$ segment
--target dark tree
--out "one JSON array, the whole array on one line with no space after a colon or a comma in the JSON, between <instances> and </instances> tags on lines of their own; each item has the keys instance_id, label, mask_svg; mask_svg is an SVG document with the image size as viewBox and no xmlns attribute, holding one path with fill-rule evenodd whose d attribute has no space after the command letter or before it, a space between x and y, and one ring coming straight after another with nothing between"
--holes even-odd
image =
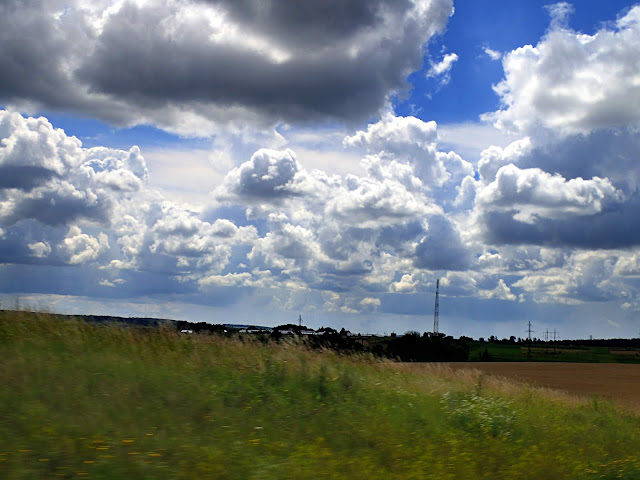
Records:
<instances>
[{"instance_id":1,"label":"dark tree","mask_svg":"<svg viewBox=\"0 0 640 480\"><path fill-rule=\"evenodd\" d=\"M483 362L487 362L492 361L492 358L490 354L489 353L487 348L485 348L481 353L479 357L479 361Z\"/></svg>"},{"instance_id":2,"label":"dark tree","mask_svg":"<svg viewBox=\"0 0 640 480\"><path fill-rule=\"evenodd\" d=\"M408 332L401 337L392 338L389 342L387 349L387 355L392 358L397 358L403 361L429 362L436 361L467 361L469 354L469 347L467 342L442 334L433 334L428 332L421 336L418 332Z\"/></svg>"}]
</instances>

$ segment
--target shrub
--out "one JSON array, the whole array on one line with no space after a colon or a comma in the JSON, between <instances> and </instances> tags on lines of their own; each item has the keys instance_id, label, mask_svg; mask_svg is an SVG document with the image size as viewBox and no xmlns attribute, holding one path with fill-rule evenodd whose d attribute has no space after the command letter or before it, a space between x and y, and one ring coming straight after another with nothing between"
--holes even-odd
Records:
<instances>
[{"instance_id":1,"label":"shrub","mask_svg":"<svg viewBox=\"0 0 640 480\"><path fill-rule=\"evenodd\" d=\"M488 397L482 396L475 392L464 393L464 394L447 392L441 396L441 404L445 412L452 417L455 426L467 431L497 437L510 437L514 431L516 412L511 402L498 397Z\"/></svg>"}]
</instances>

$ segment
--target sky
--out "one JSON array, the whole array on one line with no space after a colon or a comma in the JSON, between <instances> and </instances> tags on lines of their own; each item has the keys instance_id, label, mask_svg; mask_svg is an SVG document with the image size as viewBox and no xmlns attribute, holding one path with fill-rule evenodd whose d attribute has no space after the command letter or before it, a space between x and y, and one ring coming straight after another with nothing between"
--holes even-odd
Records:
<instances>
[{"instance_id":1,"label":"sky","mask_svg":"<svg viewBox=\"0 0 640 480\"><path fill-rule=\"evenodd\" d=\"M530 321L536 337L577 338L638 337L640 326L640 5L625 1L535 2L528 0L323 0L5 0L0 5L0 306L38 309L63 313L153 317L268 326L296 322L300 314L308 327L332 326L366 334L432 330L436 283L440 279L440 331L455 336L524 337Z\"/></svg>"}]
</instances>

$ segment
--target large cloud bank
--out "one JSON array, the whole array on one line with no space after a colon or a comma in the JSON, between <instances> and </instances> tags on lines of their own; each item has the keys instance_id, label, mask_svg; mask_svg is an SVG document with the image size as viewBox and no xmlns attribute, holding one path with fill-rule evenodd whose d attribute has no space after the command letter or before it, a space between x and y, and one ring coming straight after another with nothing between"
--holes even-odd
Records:
<instances>
[{"instance_id":1,"label":"large cloud bank","mask_svg":"<svg viewBox=\"0 0 640 480\"><path fill-rule=\"evenodd\" d=\"M0 260L6 265L32 265L88 268L75 271L78 276L94 275L83 282L85 290L96 292L121 290L121 295L132 295L144 289L140 279L150 283L145 288L175 288L191 294L227 286L272 289L284 304L294 305L296 292L318 297L326 308L348 312L380 306L379 296L399 289L409 292L408 285L391 287L392 283L427 270L467 269L471 256L456 224L433 198L434 188L443 193L473 167L456 155L438 151L434 125L414 118L387 117L344 141L363 143L368 153L362 158L363 175L331 175L319 170L307 170L292 150L261 149L228 173L222 184L212 189L212 203L199 213L169 202L147 185L148 174L144 158L137 146L125 151L101 147L83 148L80 141L55 128L44 118L26 118L16 113L1 111L0 126L3 136L0 151L0 171L4 180L0 192ZM218 213L226 209L241 212L229 219ZM393 141L385 140L384 132L394 132Z\"/></svg>"},{"instance_id":2,"label":"large cloud bank","mask_svg":"<svg viewBox=\"0 0 640 480\"><path fill-rule=\"evenodd\" d=\"M149 123L188 135L213 133L217 124L271 124L279 122L340 120L361 121L380 112L391 94L407 89L406 75L422 66L424 44L437 32L442 31L453 11L452 0L380 0L310 1L142 0L85 2L49 0L7 1L0 5L0 100L27 107L32 105L55 109L69 109L123 125Z\"/></svg>"}]
</instances>

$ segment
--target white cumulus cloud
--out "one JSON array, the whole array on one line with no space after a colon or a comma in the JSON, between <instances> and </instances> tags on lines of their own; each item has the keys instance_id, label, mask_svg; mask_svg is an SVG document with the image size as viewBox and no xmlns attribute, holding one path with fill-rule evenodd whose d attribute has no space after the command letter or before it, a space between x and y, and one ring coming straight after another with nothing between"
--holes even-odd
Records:
<instances>
[{"instance_id":1,"label":"white cumulus cloud","mask_svg":"<svg viewBox=\"0 0 640 480\"><path fill-rule=\"evenodd\" d=\"M486 55L487 55L493 60L500 60L502 57L502 53L498 51L492 49L488 47L484 47L484 51Z\"/></svg>"},{"instance_id":2,"label":"white cumulus cloud","mask_svg":"<svg viewBox=\"0 0 640 480\"><path fill-rule=\"evenodd\" d=\"M592 36L561 28L559 23L567 11L566 4L557 4L553 8L555 22L550 30L536 46L526 45L506 54L503 60L505 78L495 88L505 107L493 113L485 115L485 119L493 121L500 128L522 132L531 132L538 126L558 131L564 134L587 133L596 129L637 125L640 119L640 51L637 46L640 42L640 6L633 7L615 22L615 27L604 27Z\"/></svg>"},{"instance_id":3,"label":"white cumulus cloud","mask_svg":"<svg viewBox=\"0 0 640 480\"><path fill-rule=\"evenodd\" d=\"M539 169L521 169L512 164L500 168L494 181L481 190L477 195L476 200L479 208L491 210L514 211L514 219L533 224L537 217L557 219L575 215L593 215L602 211L604 206L619 202L622 196L609 180L596 177L587 181L580 178L567 180L559 175L552 175Z\"/></svg>"},{"instance_id":4,"label":"white cumulus cloud","mask_svg":"<svg viewBox=\"0 0 640 480\"><path fill-rule=\"evenodd\" d=\"M441 77L441 84L447 84L450 80L450 72L454 64L459 58L457 54L453 53L449 53L444 55L443 59L437 63L432 63L430 68L427 73L427 78Z\"/></svg>"}]
</instances>

